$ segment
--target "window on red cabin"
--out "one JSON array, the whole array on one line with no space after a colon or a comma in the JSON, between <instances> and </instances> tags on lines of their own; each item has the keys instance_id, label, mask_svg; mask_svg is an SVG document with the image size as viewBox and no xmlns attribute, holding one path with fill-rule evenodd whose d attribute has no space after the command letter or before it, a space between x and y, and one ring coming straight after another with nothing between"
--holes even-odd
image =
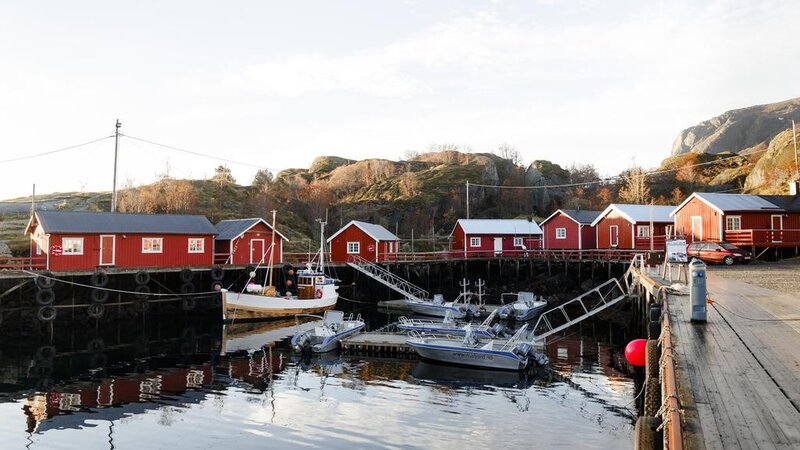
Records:
<instances>
[{"instance_id":1,"label":"window on red cabin","mask_svg":"<svg viewBox=\"0 0 800 450\"><path fill-rule=\"evenodd\" d=\"M556 238L557 239L566 239L567 232L566 228L556 228L556 234L555 232Z\"/></svg>"},{"instance_id":2,"label":"window on red cabin","mask_svg":"<svg viewBox=\"0 0 800 450\"><path fill-rule=\"evenodd\" d=\"M480 247L481 245L481 238L479 237L471 237L470 240L470 246L473 247Z\"/></svg>"},{"instance_id":3,"label":"window on red cabin","mask_svg":"<svg viewBox=\"0 0 800 450\"><path fill-rule=\"evenodd\" d=\"M163 238L142 238L142 253L163 253Z\"/></svg>"},{"instance_id":4,"label":"window on red cabin","mask_svg":"<svg viewBox=\"0 0 800 450\"><path fill-rule=\"evenodd\" d=\"M66 237L62 239L62 254L67 255L83 255L84 245L84 238L80 237Z\"/></svg>"},{"instance_id":5,"label":"window on red cabin","mask_svg":"<svg viewBox=\"0 0 800 450\"><path fill-rule=\"evenodd\" d=\"M205 238L188 238L188 253L204 253L204 246Z\"/></svg>"},{"instance_id":6,"label":"window on red cabin","mask_svg":"<svg viewBox=\"0 0 800 450\"><path fill-rule=\"evenodd\" d=\"M727 216L726 219L726 229L729 230L741 230L741 216Z\"/></svg>"},{"instance_id":7,"label":"window on red cabin","mask_svg":"<svg viewBox=\"0 0 800 450\"><path fill-rule=\"evenodd\" d=\"M649 225L637 225L637 237L649 237L650 235L650 229Z\"/></svg>"},{"instance_id":8,"label":"window on red cabin","mask_svg":"<svg viewBox=\"0 0 800 450\"><path fill-rule=\"evenodd\" d=\"M347 242L347 253L350 254L359 254L360 252L360 242Z\"/></svg>"}]
</instances>

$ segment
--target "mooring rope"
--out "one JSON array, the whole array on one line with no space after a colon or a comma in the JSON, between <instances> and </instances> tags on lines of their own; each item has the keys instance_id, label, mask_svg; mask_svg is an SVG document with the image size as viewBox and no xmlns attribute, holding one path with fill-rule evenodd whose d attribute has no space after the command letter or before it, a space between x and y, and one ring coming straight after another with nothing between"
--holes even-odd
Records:
<instances>
[{"instance_id":1,"label":"mooring rope","mask_svg":"<svg viewBox=\"0 0 800 450\"><path fill-rule=\"evenodd\" d=\"M215 294L219 294L219 291L213 291L190 293L183 294L165 293L140 292L102 287L70 281L48 276L34 272L22 270L22 272L33 276L55 281L58 282L69 285L118 293L137 295L162 296L167 297L200 296Z\"/></svg>"}]
</instances>

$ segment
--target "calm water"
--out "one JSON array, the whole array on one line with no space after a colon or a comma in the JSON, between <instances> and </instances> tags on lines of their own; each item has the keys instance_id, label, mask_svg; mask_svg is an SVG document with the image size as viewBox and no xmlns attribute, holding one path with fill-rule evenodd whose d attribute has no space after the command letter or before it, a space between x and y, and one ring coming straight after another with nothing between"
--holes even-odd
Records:
<instances>
[{"instance_id":1,"label":"calm water","mask_svg":"<svg viewBox=\"0 0 800 450\"><path fill-rule=\"evenodd\" d=\"M265 448L459 448L632 448L634 413L631 403L637 389L620 360L619 347L608 344L608 323L596 322L547 346L553 369L524 374L468 369L415 361L329 355L303 360L291 354L282 338L293 332L293 321L232 327L164 320L127 324L99 330L81 327L55 330L55 338L0 338L0 444L2 448ZM275 346L260 349L276 340ZM376 315L371 311L373 329Z\"/></svg>"}]
</instances>

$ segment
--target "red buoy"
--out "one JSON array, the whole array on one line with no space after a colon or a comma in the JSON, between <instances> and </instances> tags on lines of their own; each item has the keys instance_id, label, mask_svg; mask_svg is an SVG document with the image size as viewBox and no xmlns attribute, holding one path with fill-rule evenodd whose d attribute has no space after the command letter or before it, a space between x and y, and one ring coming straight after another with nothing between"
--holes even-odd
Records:
<instances>
[{"instance_id":1,"label":"red buoy","mask_svg":"<svg viewBox=\"0 0 800 450\"><path fill-rule=\"evenodd\" d=\"M646 339L635 339L627 344L624 352L627 361L632 365L639 367L645 366L646 356L645 352L647 341Z\"/></svg>"},{"instance_id":2,"label":"red buoy","mask_svg":"<svg viewBox=\"0 0 800 450\"><path fill-rule=\"evenodd\" d=\"M292 282L291 280L286 280L286 285L287 287L291 287L293 283Z\"/></svg>"}]
</instances>

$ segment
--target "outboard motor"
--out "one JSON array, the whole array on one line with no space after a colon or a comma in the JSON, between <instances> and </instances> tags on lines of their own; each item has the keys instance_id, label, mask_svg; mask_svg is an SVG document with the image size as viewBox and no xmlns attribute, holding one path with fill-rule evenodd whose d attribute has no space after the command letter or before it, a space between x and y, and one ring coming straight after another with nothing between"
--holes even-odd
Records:
<instances>
[{"instance_id":1,"label":"outboard motor","mask_svg":"<svg viewBox=\"0 0 800 450\"><path fill-rule=\"evenodd\" d=\"M297 352L304 352L310 349L311 343L311 337L308 332L304 332L304 333L297 335L293 337L291 342L293 350Z\"/></svg>"},{"instance_id":2,"label":"outboard motor","mask_svg":"<svg viewBox=\"0 0 800 450\"><path fill-rule=\"evenodd\" d=\"M533 352L533 347L528 343L520 343L515 347L514 352L521 356L530 356Z\"/></svg>"},{"instance_id":3,"label":"outboard motor","mask_svg":"<svg viewBox=\"0 0 800 450\"><path fill-rule=\"evenodd\" d=\"M501 324L499 323L495 323L491 328L491 332L494 336L499 337L503 337L506 335L505 331L505 327Z\"/></svg>"}]
</instances>

